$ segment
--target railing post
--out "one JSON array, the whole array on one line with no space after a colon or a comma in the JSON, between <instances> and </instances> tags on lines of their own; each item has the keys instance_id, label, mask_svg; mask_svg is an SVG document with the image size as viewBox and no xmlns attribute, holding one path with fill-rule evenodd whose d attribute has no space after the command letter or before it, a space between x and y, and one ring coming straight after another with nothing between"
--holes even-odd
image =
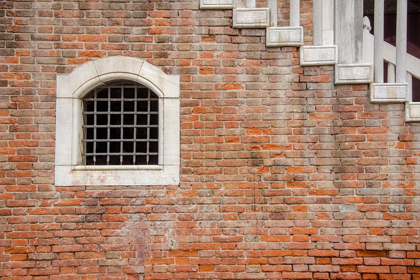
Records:
<instances>
[{"instance_id":1,"label":"railing post","mask_svg":"<svg viewBox=\"0 0 420 280\"><path fill-rule=\"evenodd\" d=\"M233 7L236 8L244 8L249 4L245 1L247 0L233 0Z\"/></svg>"},{"instance_id":2,"label":"railing post","mask_svg":"<svg viewBox=\"0 0 420 280\"><path fill-rule=\"evenodd\" d=\"M256 6L256 1L254 0L246 0L246 7L249 8L255 8Z\"/></svg>"},{"instance_id":3,"label":"railing post","mask_svg":"<svg viewBox=\"0 0 420 280\"><path fill-rule=\"evenodd\" d=\"M323 0L314 0L313 3L313 28L314 32L313 37L314 45L323 45Z\"/></svg>"},{"instance_id":4,"label":"railing post","mask_svg":"<svg viewBox=\"0 0 420 280\"><path fill-rule=\"evenodd\" d=\"M384 70L383 69L383 52L384 30L384 0L375 0L374 11L374 78L376 83L383 83Z\"/></svg>"},{"instance_id":5,"label":"railing post","mask_svg":"<svg viewBox=\"0 0 420 280\"><path fill-rule=\"evenodd\" d=\"M363 19L363 63L373 65L374 61L374 37L370 32L372 28L371 25L369 18L366 15Z\"/></svg>"},{"instance_id":6,"label":"railing post","mask_svg":"<svg viewBox=\"0 0 420 280\"><path fill-rule=\"evenodd\" d=\"M334 14L335 4L334 6L335 0L313 0L313 18L314 40L314 45L334 45Z\"/></svg>"},{"instance_id":7,"label":"railing post","mask_svg":"<svg viewBox=\"0 0 420 280\"><path fill-rule=\"evenodd\" d=\"M408 84L408 89L407 100L408 102L412 102L413 100L413 90L412 92L413 86L413 79L412 75L408 72L406 74L406 81Z\"/></svg>"},{"instance_id":8,"label":"railing post","mask_svg":"<svg viewBox=\"0 0 420 280\"><path fill-rule=\"evenodd\" d=\"M300 25L300 0L290 0L290 26L295 27L301 26Z\"/></svg>"},{"instance_id":9,"label":"railing post","mask_svg":"<svg viewBox=\"0 0 420 280\"><path fill-rule=\"evenodd\" d=\"M335 42L339 49L338 64L360 64L363 60L363 46L362 48L363 40L363 0L345 0L345 1L336 1L336 11L335 15L336 19L335 34Z\"/></svg>"},{"instance_id":10,"label":"railing post","mask_svg":"<svg viewBox=\"0 0 420 280\"><path fill-rule=\"evenodd\" d=\"M333 45L335 44L334 27L334 22L335 0L323 0L323 6L322 4L323 14L323 44L326 45Z\"/></svg>"},{"instance_id":11,"label":"railing post","mask_svg":"<svg viewBox=\"0 0 420 280\"><path fill-rule=\"evenodd\" d=\"M395 83L396 72L394 71L396 71L396 67L392 63L388 62L387 73L387 82L390 83Z\"/></svg>"},{"instance_id":12,"label":"railing post","mask_svg":"<svg viewBox=\"0 0 420 280\"><path fill-rule=\"evenodd\" d=\"M277 0L268 0L268 6L270 9L270 26L274 27L277 26L277 12L278 7L277 6Z\"/></svg>"},{"instance_id":13,"label":"railing post","mask_svg":"<svg viewBox=\"0 0 420 280\"><path fill-rule=\"evenodd\" d=\"M406 63L407 41L407 0L398 0L397 5L396 41L396 83L406 83Z\"/></svg>"}]
</instances>

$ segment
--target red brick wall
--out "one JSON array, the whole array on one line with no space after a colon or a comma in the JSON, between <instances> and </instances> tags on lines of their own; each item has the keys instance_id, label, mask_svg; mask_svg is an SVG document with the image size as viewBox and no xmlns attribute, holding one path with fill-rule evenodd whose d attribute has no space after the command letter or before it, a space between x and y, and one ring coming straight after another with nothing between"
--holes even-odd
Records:
<instances>
[{"instance_id":1,"label":"red brick wall","mask_svg":"<svg viewBox=\"0 0 420 280\"><path fill-rule=\"evenodd\" d=\"M0 276L2 280L117 279L420 279L419 187L420 125L404 123L404 104L379 105L369 103L367 86L334 86L333 67L299 67L297 48L265 48L264 30L237 30L230 27L232 11L199 11L198 0L46 1L42 2L28 1L1 1L0 15ZM181 184L177 186L117 187L54 187L55 80L57 73L69 72L77 65L99 57L121 55L141 58L169 73L181 75ZM302 1L305 42L311 42L311 1ZM279 0L279 22L287 21L287 4Z\"/></svg>"}]
</instances>

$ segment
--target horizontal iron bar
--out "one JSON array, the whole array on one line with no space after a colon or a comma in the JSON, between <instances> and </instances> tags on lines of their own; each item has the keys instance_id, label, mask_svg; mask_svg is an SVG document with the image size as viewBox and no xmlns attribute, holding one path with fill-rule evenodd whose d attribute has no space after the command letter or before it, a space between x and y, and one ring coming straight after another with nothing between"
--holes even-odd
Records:
<instances>
[{"instance_id":1,"label":"horizontal iron bar","mask_svg":"<svg viewBox=\"0 0 420 280\"><path fill-rule=\"evenodd\" d=\"M158 139L83 139L82 141L87 143L87 142L91 143L98 142L158 142Z\"/></svg>"},{"instance_id":2,"label":"horizontal iron bar","mask_svg":"<svg viewBox=\"0 0 420 280\"><path fill-rule=\"evenodd\" d=\"M148 153L85 153L82 155L87 156L117 156L126 155L130 156L147 155L158 155L158 153L156 152L150 152Z\"/></svg>"}]
</instances>

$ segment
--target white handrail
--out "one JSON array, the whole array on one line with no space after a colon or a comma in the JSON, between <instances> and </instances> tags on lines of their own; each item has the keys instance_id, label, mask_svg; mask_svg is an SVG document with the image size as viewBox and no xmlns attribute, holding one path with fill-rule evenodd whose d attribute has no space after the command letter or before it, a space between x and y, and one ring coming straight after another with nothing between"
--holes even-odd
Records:
<instances>
[{"instance_id":1,"label":"white handrail","mask_svg":"<svg viewBox=\"0 0 420 280\"><path fill-rule=\"evenodd\" d=\"M406 54L406 71L416 78L420 80L420 59L417 58L407 53ZM389 63L395 65L397 64L396 60L396 47L384 41L383 42L383 59ZM365 22L364 35L364 50L370 50L374 49L373 43L374 41L374 36L369 32L370 28L370 24L368 22L367 17L365 17L364 22ZM365 62L372 63L374 62L372 55L364 51Z\"/></svg>"},{"instance_id":2,"label":"white handrail","mask_svg":"<svg viewBox=\"0 0 420 280\"><path fill-rule=\"evenodd\" d=\"M417 58L407 53L406 54L406 71L418 79L420 79L420 59ZM396 47L386 42L384 42L384 60L394 65L396 65L397 64L396 59Z\"/></svg>"}]
</instances>

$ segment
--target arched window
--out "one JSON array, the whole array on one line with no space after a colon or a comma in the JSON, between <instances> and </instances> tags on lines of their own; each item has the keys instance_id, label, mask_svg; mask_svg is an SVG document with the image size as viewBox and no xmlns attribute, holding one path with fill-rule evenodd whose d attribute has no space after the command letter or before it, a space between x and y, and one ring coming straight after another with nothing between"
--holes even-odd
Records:
<instances>
[{"instance_id":1,"label":"arched window","mask_svg":"<svg viewBox=\"0 0 420 280\"><path fill-rule=\"evenodd\" d=\"M69 74L57 76L55 182L57 186L102 185L159 185L178 184L180 159L179 144L180 133L179 114L179 77L167 75L157 68L139 59L126 57L110 57L86 63Z\"/></svg>"},{"instance_id":2,"label":"arched window","mask_svg":"<svg viewBox=\"0 0 420 280\"><path fill-rule=\"evenodd\" d=\"M83 139L82 162L86 165L157 165L159 152L159 98L152 90L140 84L129 81L121 80L104 84L94 89L83 98Z\"/></svg>"}]
</instances>

